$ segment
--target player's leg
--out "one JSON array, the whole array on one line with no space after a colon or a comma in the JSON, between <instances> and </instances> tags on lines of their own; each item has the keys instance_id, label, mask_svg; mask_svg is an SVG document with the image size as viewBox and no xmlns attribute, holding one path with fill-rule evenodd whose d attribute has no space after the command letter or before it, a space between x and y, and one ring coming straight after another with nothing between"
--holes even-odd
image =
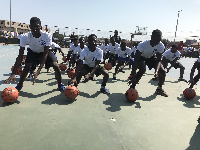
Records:
<instances>
[{"instance_id":1,"label":"player's leg","mask_svg":"<svg viewBox=\"0 0 200 150\"><path fill-rule=\"evenodd\" d=\"M95 75L96 73L96 77L97 76L101 74L103 75L103 81L101 85L100 92L106 94L110 94L109 88L108 90L106 87L106 83L108 82L109 76L108 72L101 66L99 66L98 70L97 68Z\"/></svg>"}]
</instances>

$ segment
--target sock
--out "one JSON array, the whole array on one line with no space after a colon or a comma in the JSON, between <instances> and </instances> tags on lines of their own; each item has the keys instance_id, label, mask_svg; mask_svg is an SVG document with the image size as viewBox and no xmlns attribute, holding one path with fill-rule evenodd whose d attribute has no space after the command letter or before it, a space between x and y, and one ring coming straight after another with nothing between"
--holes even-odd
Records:
<instances>
[{"instance_id":1,"label":"sock","mask_svg":"<svg viewBox=\"0 0 200 150\"><path fill-rule=\"evenodd\" d=\"M33 74L33 70L30 70L30 74L32 75Z\"/></svg>"},{"instance_id":2,"label":"sock","mask_svg":"<svg viewBox=\"0 0 200 150\"><path fill-rule=\"evenodd\" d=\"M23 83L18 83L18 85L23 86Z\"/></svg>"},{"instance_id":3,"label":"sock","mask_svg":"<svg viewBox=\"0 0 200 150\"><path fill-rule=\"evenodd\" d=\"M103 84L102 82L101 87L104 88L105 88L106 84Z\"/></svg>"},{"instance_id":4,"label":"sock","mask_svg":"<svg viewBox=\"0 0 200 150\"><path fill-rule=\"evenodd\" d=\"M62 84L62 80L61 82L58 82L58 85L61 85Z\"/></svg>"}]
</instances>

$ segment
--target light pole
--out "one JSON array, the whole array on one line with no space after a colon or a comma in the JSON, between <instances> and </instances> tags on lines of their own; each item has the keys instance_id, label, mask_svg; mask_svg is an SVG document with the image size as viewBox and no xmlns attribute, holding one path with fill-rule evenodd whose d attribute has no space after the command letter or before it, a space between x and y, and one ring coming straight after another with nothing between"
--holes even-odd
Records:
<instances>
[{"instance_id":1,"label":"light pole","mask_svg":"<svg viewBox=\"0 0 200 150\"><path fill-rule=\"evenodd\" d=\"M10 1L10 37L11 35L11 0Z\"/></svg>"},{"instance_id":2,"label":"light pole","mask_svg":"<svg viewBox=\"0 0 200 150\"><path fill-rule=\"evenodd\" d=\"M178 16L177 21L175 34L174 43L175 45L176 36L177 28L178 24L179 14L182 10L178 11Z\"/></svg>"}]
</instances>

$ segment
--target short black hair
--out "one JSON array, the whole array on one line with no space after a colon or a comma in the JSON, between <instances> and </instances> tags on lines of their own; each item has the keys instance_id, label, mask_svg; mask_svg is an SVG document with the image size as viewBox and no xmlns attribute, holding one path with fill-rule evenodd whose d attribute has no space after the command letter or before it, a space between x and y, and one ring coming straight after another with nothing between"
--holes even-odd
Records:
<instances>
[{"instance_id":1,"label":"short black hair","mask_svg":"<svg viewBox=\"0 0 200 150\"><path fill-rule=\"evenodd\" d=\"M86 39L84 37L80 37L79 40L80 42L82 39Z\"/></svg>"},{"instance_id":2,"label":"short black hair","mask_svg":"<svg viewBox=\"0 0 200 150\"><path fill-rule=\"evenodd\" d=\"M41 22L40 19L36 17L32 17L30 20L30 24L35 23L39 23L41 26Z\"/></svg>"},{"instance_id":3,"label":"short black hair","mask_svg":"<svg viewBox=\"0 0 200 150\"><path fill-rule=\"evenodd\" d=\"M121 44L126 44L126 40L124 39L122 39L121 42Z\"/></svg>"},{"instance_id":4,"label":"short black hair","mask_svg":"<svg viewBox=\"0 0 200 150\"><path fill-rule=\"evenodd\" d=\"M178 49L178 47L175 43L174 45L173 43L172 48L174 48Z\"/></svg>"},{"instance_id":5,"label":"short black hair","mask_svg":"<svg viewBox=\"0 0 200 150\"><path fill-rule=\"evenodd\" d=\"M88 36L88 40L95 36L96 38L98 37L94 34L92 34Z\"/></svg>"},{"instance_id":6,"label":"short black hair","mask_svg":"<svg viewBox=\"0 0 200 150\"><path fill-rule=\"evenodd\" d=\"M113 39L111 40L115 40L115 37L113 35L111 38L110 36L110 40Z\"/></svg>"},{"instance_id":7,"label":"short black hair","mask_svg":"<svg viewBox=\"0 0 200 150\"><path fill-rule=\"evenodd\" d=\"M160 30L156 29L157 30L153 30L152 35L162 35L162 32Z\"/></svg>"}]
</instances>

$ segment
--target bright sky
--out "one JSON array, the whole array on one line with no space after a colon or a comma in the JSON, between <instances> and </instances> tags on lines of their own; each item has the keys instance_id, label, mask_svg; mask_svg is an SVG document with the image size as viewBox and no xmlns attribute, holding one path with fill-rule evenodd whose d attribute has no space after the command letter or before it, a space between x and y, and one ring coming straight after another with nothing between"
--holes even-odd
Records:
<instances>
[{"instance_id":1,"label":"bright sky","mask_svg":"<svg viewBox=\"0 0 200 150\"><path fill-rule=\"evenodd\" d=\"M108 32L116 29L122 32L121 36L129 37L131 32L135 32L136 26L143 27L147 27L148 36L138 36L134 37L141 40L150 39L151 32L155 29L160 29L163 33L163 37L173 41L175 33L178 15L178 11L182 10L179 15L179 21L176 40L196 39L200 39L200 37L194 38L189 36L200 36L200 0L131 0L58 0L12 0L12 21L25 23L29 23L31 17L35 16L40 18L43 25L49 25L53 31L57 29L52 26L60 26L60 31L71 32L66 27L70 27L71 31L75 31L75 28L78 28L79 35L89 29L96 33L99 29L98 35L109 34L114 34ZM10 0L1 1L0 20L10 20Z\"/></svg>"}]
</instances>

